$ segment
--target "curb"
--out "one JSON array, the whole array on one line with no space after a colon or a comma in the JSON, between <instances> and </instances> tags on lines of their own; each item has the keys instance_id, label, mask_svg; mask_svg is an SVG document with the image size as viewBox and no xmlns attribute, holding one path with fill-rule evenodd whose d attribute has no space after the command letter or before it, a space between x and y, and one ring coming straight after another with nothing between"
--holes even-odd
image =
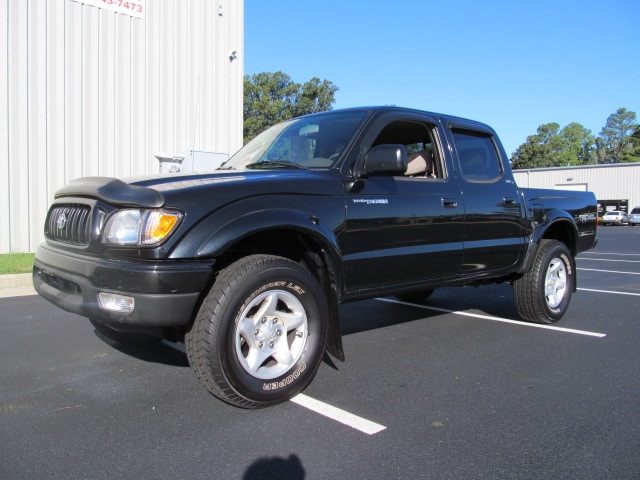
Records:
<instances>
[{"instance_id":1,"label":"curb","mask_svg":"<svg viewBox=\"0 0 640 480\"><path fill-rule=\"evenodd\" d=\"M30 287L33 285L32 280L32 273L26 273L24 274L16 274L0 275L0 289L13 288Z\"/></svg>"}]
</instances>

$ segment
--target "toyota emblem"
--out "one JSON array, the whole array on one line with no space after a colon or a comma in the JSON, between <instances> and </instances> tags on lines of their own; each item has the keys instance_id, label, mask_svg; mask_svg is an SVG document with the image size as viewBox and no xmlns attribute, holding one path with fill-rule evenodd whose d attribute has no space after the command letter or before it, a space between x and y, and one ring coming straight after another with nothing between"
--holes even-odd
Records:
<instances>
[{"instance_id":1,"label":"toyota emblem","mask_svg":"<svg viewBox=\"0 0 640 480\"><path fill-rule=\"evenodd\" d=\"M65 213L62 213L58 218L56 224L56 225L59 230L63 230L66 226L67 222L67 218Z\"/></svg>"}]
</instances>

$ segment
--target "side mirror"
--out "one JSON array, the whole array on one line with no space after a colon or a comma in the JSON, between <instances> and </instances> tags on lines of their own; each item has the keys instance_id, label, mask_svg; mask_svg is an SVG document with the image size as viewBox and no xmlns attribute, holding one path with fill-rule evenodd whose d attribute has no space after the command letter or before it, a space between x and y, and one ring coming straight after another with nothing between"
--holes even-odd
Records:
<instances>
[{"instance_id":1,"label":"side mirror","mask_svg":"<svg viewBox=\"0 0 640 480\"><path fill-rule=\"evenodd\" d=\"M363 170L364 176L379 175L403 175L407 169L407 154L406 147L402 145L383 144L385 145L379 145L371 149L365 156Z\"/></svg>"}]
</instances>

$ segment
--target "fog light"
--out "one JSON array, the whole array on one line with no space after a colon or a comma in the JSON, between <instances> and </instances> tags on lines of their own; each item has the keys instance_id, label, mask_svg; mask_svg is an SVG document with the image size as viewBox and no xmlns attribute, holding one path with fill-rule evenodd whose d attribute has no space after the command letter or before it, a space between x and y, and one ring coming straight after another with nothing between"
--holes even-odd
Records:
<instances>
[{"instance_id":1,"label":"fog light","mask_svg":"<svg viewBox=\"0 0 640 480\"><path fill-rule=\"evenodd\" d=\"M101 309L121 313L131 313L134 309L135 300L131 297L114 294L113 293L99 292L98 298Z\"/></svg>"}]
</instances>

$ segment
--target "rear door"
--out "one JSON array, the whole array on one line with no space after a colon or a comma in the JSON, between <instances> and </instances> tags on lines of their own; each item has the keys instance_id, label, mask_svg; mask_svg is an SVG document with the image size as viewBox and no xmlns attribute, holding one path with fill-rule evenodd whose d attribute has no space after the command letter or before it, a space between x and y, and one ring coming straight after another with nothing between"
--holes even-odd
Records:
<instances>
[{"instance_id":1,"label":"rear door","mask_svg":"<svg viewBox=\"0 0 640 480\"><path fill-rule=\"evenodd\" d=\"M459 179L464 195L465 222L464 245L464 255L460 271L461 274L507 269L515 264L524 253L525 248L524 202L509 170L503 164L507 159L493 132L481 129L475 125L453 124L449 130L458 162Z\"/></svg>"},{"instance_id":2,"label":"rear door","mask_svg":"<svg viewBox=\"0 0 640 480\"><path fill-rule=\"evenodd\" d=\"M436 120L426 115L385 115L373 124L361 146L361 153L381 144L401 144L406 146L409 154L409 168L404 175L372 176L355 181L346 191L346 227L345 256L347 291L357 291L401 285L420 284L436 279L456 276L462 261L463 235L463 197L457 182L450 174L445 162Z\"/></svg>"}]
</instances>

